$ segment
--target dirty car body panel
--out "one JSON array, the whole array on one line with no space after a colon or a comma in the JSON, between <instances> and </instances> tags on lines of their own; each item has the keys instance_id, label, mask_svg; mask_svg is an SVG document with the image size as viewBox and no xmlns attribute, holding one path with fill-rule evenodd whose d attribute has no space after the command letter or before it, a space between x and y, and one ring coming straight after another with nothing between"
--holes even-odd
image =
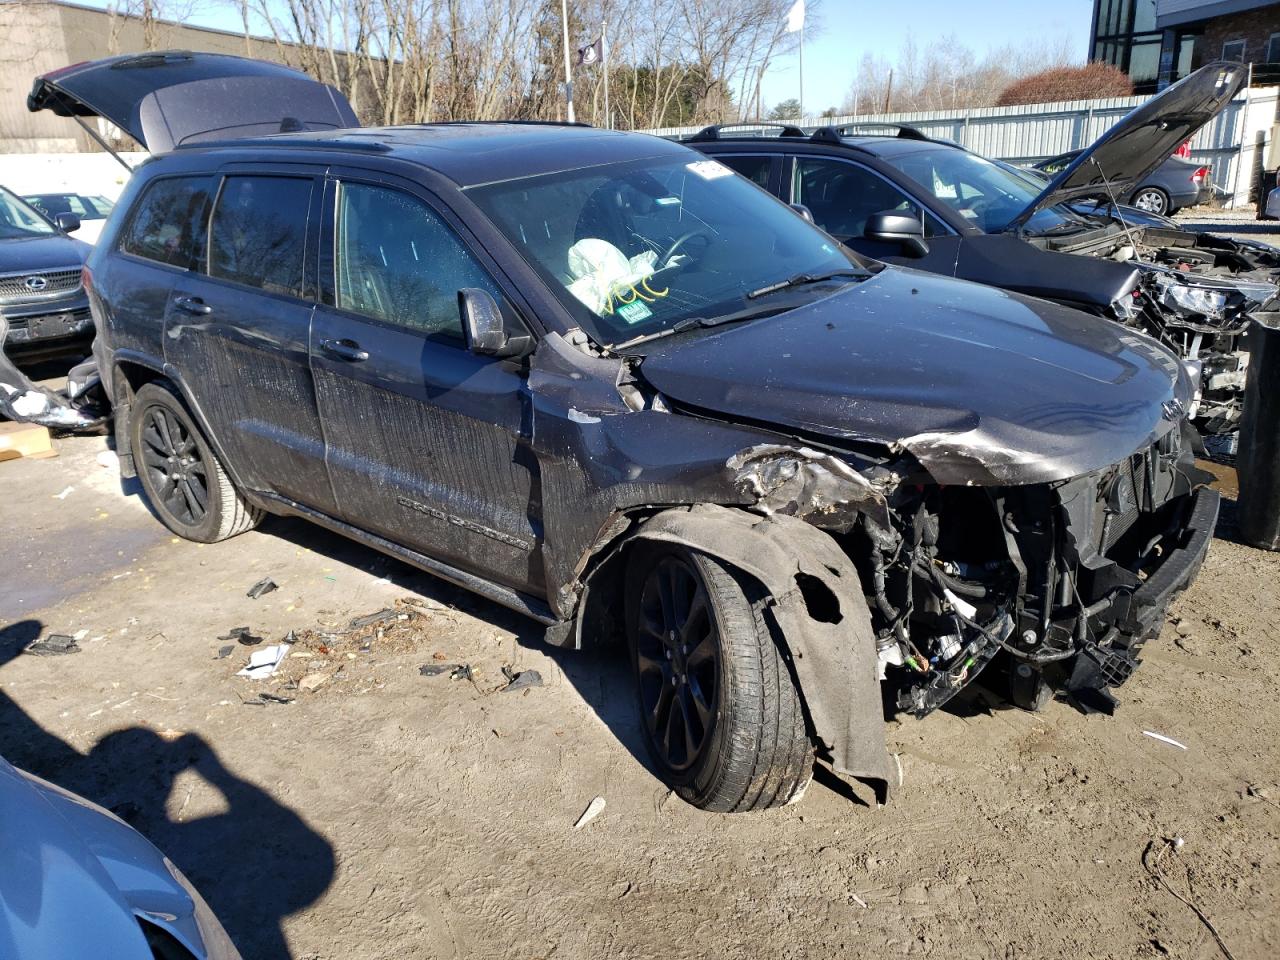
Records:
<instances>
[{"instance_id":1,"label":"dirty car body panel","mask_svg":"<svg viewBox=\"0 0 1280 960\"><path fill-rule=\"evenodd\" d=\"M290 134L179 149L142 167L119 207L142 209L167 178L213 179L208 245L161 282L169 302L148 319L120 307L151 266L124 252L132 220L114 217L89 261L99 360L125 430L138 397L160 385L180 398L240 492L262 511L305 516L539 619L552 643L581 647L631 630L644 609L627 572L647 554L712 557L745 585L746 608L805 704L803 722L820 756L840 772L888 785L881 690L901 709L921 716L943 704L999 656L1030 665L1035 680L1104 708L1206 550L1217 500L1197 486L1183 414L1193 389L1176 357L1155 342L1087 315L997 290L863 260L722 165L665 140L571 126L496 123ZM217 228L239 179L268 172L315 179L300 252L278 235L248 267L227 251L253 232ZM263 311L279 301L307 314L306 361L282 376L288 396L270 395L256 378L304 350L300 329L281 342ZM307 447L282 420L291 404L319 420L321 457L307 453L308 481L288 476ZM284 250L300 282L286 289L263 267ZM223 286L256 303L219 299ZM169 316L182 297L188 318Z\"/></svg>"}]
</instances>

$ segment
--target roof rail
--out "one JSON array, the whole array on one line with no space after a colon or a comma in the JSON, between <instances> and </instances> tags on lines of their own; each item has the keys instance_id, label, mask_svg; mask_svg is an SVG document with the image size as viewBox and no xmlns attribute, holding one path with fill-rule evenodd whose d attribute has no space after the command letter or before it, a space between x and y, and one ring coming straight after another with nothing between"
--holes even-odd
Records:
<instances>
[{"instance_id":1,"label":"roof rail","mask_svg":"<svg viewBox=\"0 0 1280 960\"><path fill-rule=\"evenodd\" d=\"M830 140L833 136L837 139L847 136L866 135L876 135L871 131L893 131L887 134L880 134L921 141L930 141L934 139L913 126L888 122L873 122L843 124L836 127L824 127L814 133L813 139Z\"/></svg>"},{"instance_id":2,"label":"roof rail","mask_svg":"<svg viewBox=\"0 0 1280 960\"><path fill-rule=\"evenodd\" d=\"M575 127L592 128L592 124L581 121L572 121L529 119L493 119L489 120L467 119L459 120L433 121L414 124L403 124L397 126L411 126L424 127L458 125L518 125Z\"/></svg>"},{"instance_id":3,"label":"roof rail","mask_svg":"<svg viewBox=\"0 0 1280 960\"><path fill-rule=\"evenodd\" d=\"M765 136L765 129L778 129L778 138L804 138L808 136L797 126L790 124L766 122L749 122L745 123L711 125L684 139L684 142L697 142L739 138L746 139ZM744 131L737 137L724 135L726 131Z\"/></svg>"}]
</instances>

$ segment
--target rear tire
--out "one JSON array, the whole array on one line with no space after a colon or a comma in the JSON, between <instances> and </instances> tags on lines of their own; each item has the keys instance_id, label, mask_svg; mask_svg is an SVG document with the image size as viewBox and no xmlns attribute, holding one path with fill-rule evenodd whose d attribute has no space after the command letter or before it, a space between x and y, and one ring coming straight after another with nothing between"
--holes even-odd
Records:
<instances>
[{"instance_id":1,"label":"rear tire","mask_svg":"<svg viewBox=\"0 0 1280 960\"><path fill-rule=\"evenodd\" d=\"M241 496L179 397L158 382L142 385L132 400L129 421L129 441L137 473L154 513L172 532L186 539L207 544L224 540L256 527L264 514Z\"/></svg>"},{"instance_id":2,"label":"rear tire","mask_svg":"<svg viewBox=\"0 0 1280 960\"><path fill-rule=\"evenodd\" d=\"M709 556L674 545L640 543L628 563L627 626L645 744L661 775L682 799L699 808L720 812L748 811L784 805L799 800L812 777L813 753L797 688L765 616L763 593L753 582Z\"/></svg>"},{"instance_id":3,"label":"rear tire","mask_svg":"<svg viewBox=\"0 0 1280 960\"><path fill-rule=\"evenodd\" d=\"M1136 191L1131 198L1131 205L1147 212L1162 215L1172 214L1170 197L1161 189L1154 187L1145 187Z\"/></svg>"}]
</instances>

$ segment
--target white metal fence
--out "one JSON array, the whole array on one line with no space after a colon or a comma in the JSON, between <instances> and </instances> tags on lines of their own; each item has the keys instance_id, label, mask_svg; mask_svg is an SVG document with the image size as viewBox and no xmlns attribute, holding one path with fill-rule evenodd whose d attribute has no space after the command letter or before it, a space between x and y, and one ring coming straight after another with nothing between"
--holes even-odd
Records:
<instances>
[{"instance_id":1,"label":"white metal fence","mask_svg":"<svg viewBox=\"0 0 1280 960\"><path fill-rule=\"evenodd\" d=\"M809 132L824 125L892 123L909 125L932 137L950 139L979 154L1016 163L1031 163L1089 145L1131 110L1146 101L1142 96L1019 106L976 108L965 111L939 111L834 117L812 117L790 122ZM1280 87L1255 87L1233 100L1226 109L1191 140L1191 158L1211 167L1213 183L1226 193L1238 197L1239 206L1245 204L1257 151L1270 142L1280 100ZM651 129L645 132L664 137L676 137L695 133L701 126Z\"/></svg>"}]
</instances>

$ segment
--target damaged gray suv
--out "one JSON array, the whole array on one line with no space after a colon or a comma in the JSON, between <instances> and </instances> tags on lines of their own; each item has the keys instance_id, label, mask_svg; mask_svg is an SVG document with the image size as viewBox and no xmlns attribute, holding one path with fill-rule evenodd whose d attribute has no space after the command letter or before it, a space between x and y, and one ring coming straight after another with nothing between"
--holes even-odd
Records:
<instances>
[{"instance_id":1,"label":"damaged gray suv","mask_svg":"<svg viewBox=\"0 0 1280 960\"><path fill-rule=\"evenodd\" d=\"M658 772L691 804L724 812L768 807L798 800L818 759L886 789L885 711L928 715L985 672L1016 704L1035 709L1057 691L1085 709L1106 709L1162 623L1168 601L1195 576L1213 532L1219 502L1194 466L1185 411L1194 391L1176 357L1145 336L1053 304L860 258L722 164L662 139L569 126L504 123L357 129L334 91L277 67L208 55L160 54L84 66L38 80L31 105L71 115L103 114L159 154L134 176L87 265L102 380L112 399L122 470L137 474L158 516L177 534L207 543L249 530L267 513L303 516L542 621L549 642L574 648L626 637L643 729Z\"/></svg>"}]
</instances>

